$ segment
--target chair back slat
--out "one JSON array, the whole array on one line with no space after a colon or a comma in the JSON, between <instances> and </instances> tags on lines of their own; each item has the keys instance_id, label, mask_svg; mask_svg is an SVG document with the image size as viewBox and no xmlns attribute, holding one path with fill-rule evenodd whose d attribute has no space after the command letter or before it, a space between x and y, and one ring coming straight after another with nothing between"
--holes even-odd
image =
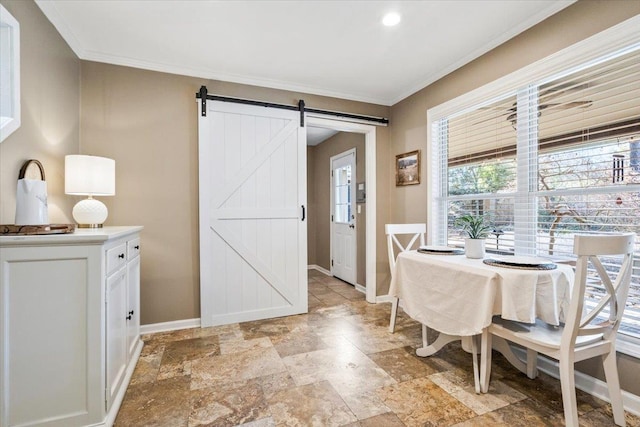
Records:
<instances>
[{"instance_id":1,"label":"chair back slat","mask_svg":"<svg viewBox=\"0 0 640 427\"><path fill-rule=\"evenodd\" d=\"M422 223L415 224L385 224L385 232L387 236L388 253L389 261L392 276L393 278L395 267L397 254L405 251L412 250L414 247L426 244L424 235L426 231L426 224ZM401 235L412 235L410 241L405 245L397 238ZM419 245L415 245L417 241Z\"/></svg>"},{"instance_id":2,"label":"chair back slat","mask_svg":"<svg viewBox=\"0 0 640 427\"><path fill-rule=\"evenodd\" d=\"M417 223L413 224L385 224L385 233L388 234L400 235L403 234L426 233L426 223Z\"/></svg>"},{"instance_id":3,"label":"chair back slat","mask_svg":"<svg viewBox=\"0 0 640 427\"><path fill-rule=\"evenodd\" d=\"M630 287L635 234L629 233L618 235L577 235L574 239L574 253L578 256L574 286L572 293L570 306L562 339L564 345L575 346L576 337L597 334L602 334L608 339L614 339L621 321ZM606 292L594 307L585 309L585 302L587 290L586 284L588 279L592 279L592 273L587 269L592 265ZM621 263L617 273L603 264L601 257L607 257L616 256L621 257ZM610 313L607 319L597 322L598 317L607 307Z\"/></svg>"},{"instance_id":4,"label":"chair back slat","mask_svg":"<svg viewBox=\"0 0 640 427\"><path fill-rule=\"evenodd\" d=\"M609 320L614 320L617 316L618 306L616 289L612 283L608 273L600 261L600 259L595 256L588 256L589 260L596 270L601 281L607 291L607 295L602 298L598 305L585 316L583 316L581 323L581 327L586 325L593 321L597 316L605 307L608 303L610 305L609 312L610 313Z\"/></svg>"}]
</instances>

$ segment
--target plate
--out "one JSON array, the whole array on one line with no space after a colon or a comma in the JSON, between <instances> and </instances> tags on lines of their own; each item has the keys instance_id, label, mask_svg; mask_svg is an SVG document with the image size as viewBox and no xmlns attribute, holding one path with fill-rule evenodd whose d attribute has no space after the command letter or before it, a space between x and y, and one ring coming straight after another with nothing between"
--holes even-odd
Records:
<instances>
[{"instance_id":1,"label":"plate","mask_svg":"<svg viewBox=\"0 0 640 427\"><path fill-rule=\"evenodd\" d=\"M506 264L516 265L537 266L543 265L554 264L553 261L546 259L538 257L528 256L491 256L492 259L502 262Z\"/></svg>"},{"instance_id":2,"label":"plate","mask_svg":"<svg viewBox=\"0 0 640 427\"><path fill-rule=\"evenodd\" d=\"M423 251L434 252L453 253L458 251L459 249L453 247L443 246L420 246L417 250Z\"/></svg>"}]
</instances>

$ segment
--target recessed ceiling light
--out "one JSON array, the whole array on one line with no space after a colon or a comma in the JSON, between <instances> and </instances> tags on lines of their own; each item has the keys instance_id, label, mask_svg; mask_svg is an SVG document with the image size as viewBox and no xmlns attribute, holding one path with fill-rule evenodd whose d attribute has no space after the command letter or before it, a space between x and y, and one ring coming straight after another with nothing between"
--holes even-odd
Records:
<instances>
[{"instance_id":1,"label":"recessed ceiling light","mask_svg":"<svg viewBox=\"0 0 640 427\"><path fill-rule=\"evenodd\" d=\"M399 14L394 12L390 12L392 13L389 13L384 16L382 21L383 25L388 26L394 26L398 24L400 22L401 18Z\"/></svg>"}]
</instances>

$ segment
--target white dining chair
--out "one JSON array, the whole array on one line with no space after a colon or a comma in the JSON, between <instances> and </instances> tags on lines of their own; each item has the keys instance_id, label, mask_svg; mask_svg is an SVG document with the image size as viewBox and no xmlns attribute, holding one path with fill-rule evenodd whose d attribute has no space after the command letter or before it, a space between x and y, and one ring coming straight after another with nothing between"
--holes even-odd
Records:
<instances>
[{"instance_id":1,"label":"white dining chair","mask_svg":"<svg viewBox=\"0 0 640 427\"><path fill-rule=\"evenodd\" d=\"M575 389L574 362L601 356L614 417L615 425L626 426L616 360L616 336L621 321L629 291L633 262L634 234L617 235L577 235L574 239L574 252L577 256L576 271L569 307L564 326L554 327L540 321L533 326L501 319L496 316L483 337L483 350L487 350L483 362L484 383L488 389L491 365L491 337L494 335L527 348L527 375L535 378L537 353L541 353L558 361L560 376L565 422L567 426L578 426L578 416ZM597 279L605 290L595 306L585 303L588 282L595 283ZM614 257L622 258L619 270L609 261ZM591 292L589 299L594 298Z\"/></svg>"},{"instance_id":2,"label":"white dining chair","mask_svg":"<svg viewBox=\"0 0 640 427\"><path fill-rule=\"evenodd\" d=\"M385 232L387 236L387 240L389 263L392 280L395 274L396 259L399 252L409 251L425 244L426 223L417 223L415 224L385 224ZM389 332L393 333L395 329L399 299L393 296L391 315L389 327ZM404 244L398 239L398 236L404 236L403 240L408 239L408 243Z\"/></svg>"}]
</instances>

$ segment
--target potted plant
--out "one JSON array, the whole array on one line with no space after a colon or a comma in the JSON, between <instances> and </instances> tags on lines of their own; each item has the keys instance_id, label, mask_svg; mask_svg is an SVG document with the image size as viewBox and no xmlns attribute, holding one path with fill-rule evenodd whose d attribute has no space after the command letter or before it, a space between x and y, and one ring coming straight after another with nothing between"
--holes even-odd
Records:
<instances>
[{"instance_id":1,"label":"potted plant","mask_svg":"<svg viewBox=\"0 0 640 427\"><path fill-rule=\"evenodd\" d=\"M465 255L469 258L479 259L484 257L485 251L485 240L488 236L491 228L485 221L484 217L480 216L467 214L457 218L454 223L457 226L468 236L465 240Z\"/></svg>"}]
</instances>

